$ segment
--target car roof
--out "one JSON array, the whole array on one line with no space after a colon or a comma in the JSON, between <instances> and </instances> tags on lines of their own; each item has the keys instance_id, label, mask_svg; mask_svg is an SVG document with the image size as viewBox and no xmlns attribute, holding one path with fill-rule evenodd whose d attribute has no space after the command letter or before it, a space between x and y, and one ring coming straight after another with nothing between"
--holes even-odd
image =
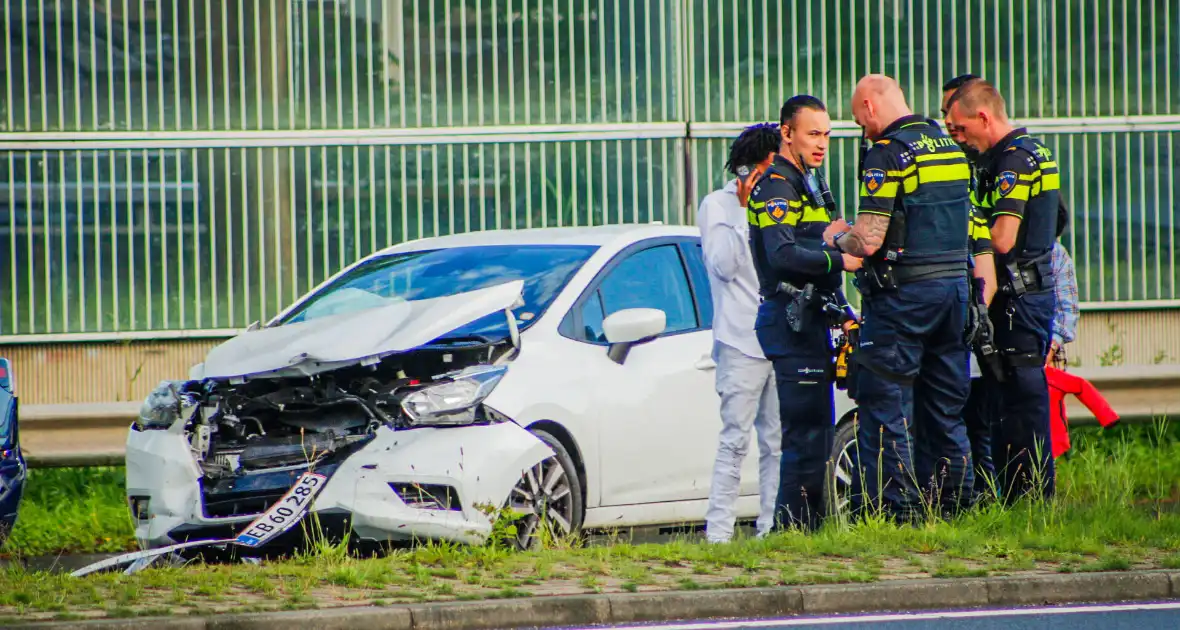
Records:
<instances>
[{"instance_id":1,"label":"car roof","mask_svg":"<svg viewBox=\"0 0 1180 630\"><path fill-rule=\"evenodd\" d=\"M392 253L456 247L507 245L576 245L603 246L618 242L620 246L643 239L665 236L700 236L697 227L647 223L643 224L620 224L583 227L535 228L486 230L408 241L376 252L376 256Z\"/></svg>"}]
</instances>

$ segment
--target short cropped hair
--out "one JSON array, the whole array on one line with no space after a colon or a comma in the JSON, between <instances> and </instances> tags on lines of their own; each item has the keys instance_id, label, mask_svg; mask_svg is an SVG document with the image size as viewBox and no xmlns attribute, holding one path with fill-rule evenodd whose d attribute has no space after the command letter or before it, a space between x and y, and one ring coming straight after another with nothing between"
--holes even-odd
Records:
<instances>
[{"instance_id":1,"label":"short cropped hair","mask_svg":"<svg viewBox=\"0 0 1180 630\"><path fill-rule=\"evenodd\" d=\"M1001 120L1007 120L1005 99L993 85L984 79L974 79L968 81L958 89L948 102L948 110L957 102L967 115L972 116L978 113L981 109L985 109L996 115Z\"/></svg>"},{"instance_id":2,"label":"short cropped hair","mask_svg":"<svg viewBox=\"0 0 1180 630\"><path fill-rule=\"evenodd\" d=\"M780 112L780 126L793 127L794 120L799 111L803 109L811 109L817 111L827 111L823 102L817 97L805 94L801 94L789 98L783 105Z\"/></svg>"},{"instance_id":3,"label":"short cropped hair","mask_svg":"<svg viewBox=\"0 0 1180 630\"><path fill-rule=\"evenodd\" d=\"M727 162L724 167L726 171L736 176L740 167L751 167L763 161L770 154L776 153L780 150L781 136L775 123L759 123L746 128L731 145Z\"/></svg>"},{"instance_id":4,"label":"short cropped hair","mask_svg":"<svg viewBox=\"0 0 1180 630\"><path fill-rule=\"evenodd\" d=\"M947 81L942 87L943 92L954 90L957 90L969 81L982 78L973 74L967 73L955 77Z\"/></svg>"}]
</instances>

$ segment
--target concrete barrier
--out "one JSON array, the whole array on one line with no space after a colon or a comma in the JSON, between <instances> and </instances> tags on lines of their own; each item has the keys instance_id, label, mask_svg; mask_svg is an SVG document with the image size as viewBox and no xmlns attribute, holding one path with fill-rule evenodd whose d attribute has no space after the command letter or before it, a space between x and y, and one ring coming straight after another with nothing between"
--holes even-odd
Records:
<instances>
[{"instance_id":1,"label":"concrete barrier","mask_svg":"<svg viewBox=\"0 0 1180 630\"><path fill-rule=\"evenodd\" d=\"M63 467L123 464L127 430L138 414L140 402L22 405L20 409L20 427L22 447L31 467ZM1161 365L1076 368L1069 371L1092 382L1126 422L1149 422L1162 417L1180 417L1180 365ZM1067 400L1067 413L1071 426L1094 425L1094 416L1071 395Z\"/></svg>"}]
</instances>

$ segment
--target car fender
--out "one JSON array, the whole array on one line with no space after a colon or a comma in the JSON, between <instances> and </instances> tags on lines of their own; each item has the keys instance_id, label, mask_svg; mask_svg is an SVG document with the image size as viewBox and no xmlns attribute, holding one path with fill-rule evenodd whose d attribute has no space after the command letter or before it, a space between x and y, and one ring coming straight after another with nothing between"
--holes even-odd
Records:
<instances>
[{"instance_id":1,"label":"car fender","mask_svg":"<svg viewBox=\"0 0 1180 630\"><path fill-rule=\"evenodd\" d=\"M457 491L465 516L474 521L479 513L490 524L482 506L501 507L525 470L554 455L550 447L527 430L512 422L502 422L497 424L439 428L421 428L396 431L385 427L379 428L373 440L341 464L315 503L316 511L339 507L347 510L359 501L395 496L388 484L398 482L453 485Z\"/></svg>"},{"instance_id":2,"label":"car fender","mask_svg":"<svg viewBox=\"0 0 1180 630\"><path fill-rule=\"evenodd\" d=\"M167 544L169 530L190 520L201 511L199 479L201 472L193 458L188 442L183 435L169 430L139 430L132 427L126 443L126 495L131 496L150 496L150 513L153 517L145 523L137 524L137 537L154 545Z\"/></svg>"},{"instance_id":3,"label":"car fender","mask_svg":"<svg viewBox=\"0 0 1180 630\"><path fill-rule=\"evenodd\" d=\"M605 349L556 338L547 331L531 329L522 335L522 349L519 357L513 360L505 376L484 403L525 428L541 421L555 422L563 427L573 438L585 472L582 482L588 508L598 507L599 452L600 438L596 429L596 389L585 381L581 373L570 367L599 353L605 356Z\"/></svg>"}]
</instances>

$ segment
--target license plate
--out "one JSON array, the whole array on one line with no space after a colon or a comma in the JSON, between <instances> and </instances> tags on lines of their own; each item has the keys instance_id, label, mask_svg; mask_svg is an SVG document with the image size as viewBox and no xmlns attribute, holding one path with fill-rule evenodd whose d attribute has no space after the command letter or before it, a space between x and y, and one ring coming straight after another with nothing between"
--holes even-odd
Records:
<instances>
[{"instance_id":1,"label":"license plate","mask_svg":"<svg viewBox=\"0 0 1180 630\"><path fill-rule=\"evenodd\" d=\"M265 512L239 533L235 540L238 544L253 547L260 546L282 533L300 521L309 509L314 498L326 484L327 476L310 472L304 472L289 490Z\"/></svg>"}]
</instances>

